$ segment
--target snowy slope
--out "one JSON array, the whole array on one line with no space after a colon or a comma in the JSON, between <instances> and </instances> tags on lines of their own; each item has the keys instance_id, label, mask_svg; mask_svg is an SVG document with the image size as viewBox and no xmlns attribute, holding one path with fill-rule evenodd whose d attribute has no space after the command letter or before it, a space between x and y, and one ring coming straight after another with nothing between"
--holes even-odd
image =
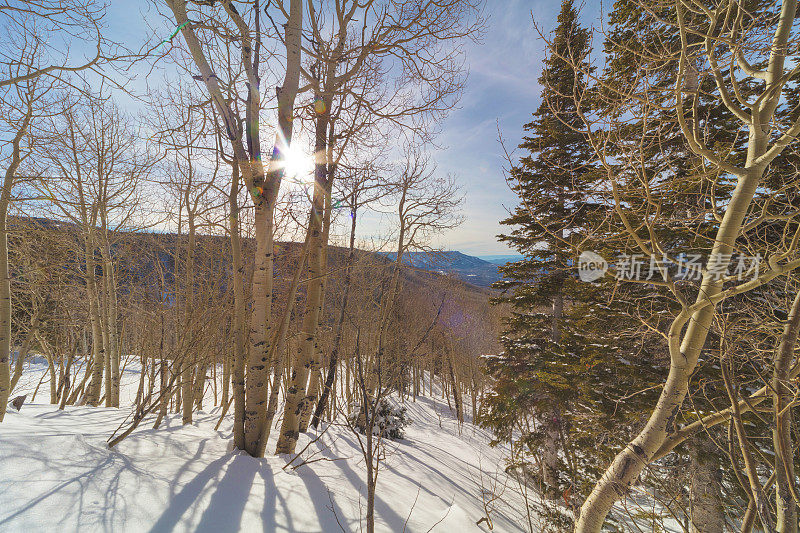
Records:
<instances>
[{"instance_id":1,"label":"snowy slope","mask_svg":"<svg viewBox=\"0 0 800 533\"><path fill-rule=\"evenodd\" d=\"M34 403L26 403L20 412L10 411L0 428L0 531L111 531L115 532L166 531L259 531L312 532L361 531L366 503L365 468L355 436L345 427L333 425L302 455L310 462L295 470L285 469L287 457L254 458L226 452L231 438L231 419L224 420L219 431L212 430L219 417L218 410L197 414L195 423L185 428L174 414L156 431L146 422L115 449L107 449L106 439L128 417L129 409L70 407L61 412L47 403L48 385L43 384ZM475 525L485 515L481 490L493 488L503 496L490 505L495 531L507 532L527 530L522 499L503 472L502 450L488 447L490 435L466 422L460 430L444 399L437 397L405 403L413 423L406 431L406 440L388 445L385 467L379 476L376 509L377 531L444 532L488 531L485 524ZM21 392L33 391L44 369L34 364L23 378ZM138 375L131 363L123 379L123 398L133 396ZM313 436L303 435L297 449L302 450ZM269 449L274 449L275 429Z\"/></svg>"}]
</instances>

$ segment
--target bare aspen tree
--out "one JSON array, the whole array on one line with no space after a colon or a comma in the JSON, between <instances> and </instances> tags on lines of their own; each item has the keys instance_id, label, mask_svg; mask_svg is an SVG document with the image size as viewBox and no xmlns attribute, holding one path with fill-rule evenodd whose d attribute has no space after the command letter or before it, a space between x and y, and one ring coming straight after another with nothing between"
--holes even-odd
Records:
<instances>
[{"instance_id":1,"label":"bare aspen tree","mask_svg":"<svg viewBox=\"0 0 800 533\"><path fill-rule=\"evenodd\" d=\"M17 106L9 106L13 111L2 118L9 120L16 131L11 141L11 154L6 166L2 191L0 195L0 423L3 419L12 387L10 374L11 330L11 284L8 257L8 210L17 171L27 155L23 142L36 109L36 102L39 98L35 92L35 81L27 83L28 88L16 87L23 104L22 109L13 109ZM19 112L19 116L14 117L15 111Z\"/></svg>"},{"instance_id":2,"label":"bare aspen tree","mask_svg":"<svg viewBox=\"0 0 800 533\"><path fill-rule=\"evenodd\" d=\"M217 150L212 143L214 130L200 99L179 90L172 89L167 91L153 104L157 106L158 122L157 126L159 142L170 156L167 172L169 181L163 185L178 196L177 223L179 237L183 234L184 211L187 229L183 258L183 291L181 291L180 304L183 310L181 334L187 336L186 342L191 345L197 317L194 300L198 285L195 278L198 231L203 216L216 207L209 201L209 192L214 183L221 160L213 157ZM195 353L188 353L181 363L180 378L182 405L182 419L184 424L191 423L193 410L196 404L201 406L207 363ZM176 245L176 258L179 249Z\"/></svg>"},{"instance_id":3,"label":"bare aspen tree","mask_svg":"<svg viewBox=\"0 0 800 533\"><path fill-rule=\"evenodd\" d=\"M360 351L360 343L357 335L355 351L356 372L356 381L362 397L362 405L361 410L364 414L364 421L350 421L350 427L357 439L366 465L367 491L366 528L368 533L375 533L375 501L378 477L383 459L384 436L382 430L377 424L377 414L379 407L390 391L381 381L382 372L378 373L377 383L372 386L372 393L368 388L368 380ZM363 430L363 438L361 434Z\"/></svg>"},{"instance_id":4,"label":"bare aspen tree","mask_svg":"<svg viewBox=\"0 0 800 533\"><path fill-rule=\"evenodd\" d=\"M0 394L0 422L3 419L10 390L10 379L11 295L7 249L7 214L16 174L25 155L23 140L28 134L44 93L60 83L60 77L101 65L110 60L107 54L108 43L101 34L100 23L103 16L103 7L92 0L58 1L46 0L17 6L5 5L0 11L0 15L6 34L3 41L3 74L0 78L0 101L6 119L12 119L16 125L11 136L11 155L5 166L4 185L0 202L0 273ZM70 47L59 47L50 40L55 35L66 44L75 40L96 43L96 55L92 58L71 57L65 51ZM23 107L27 109L13 119L12 115Z\"/></svg>"},{"instance_id":5,"label":"bare aspen tree","mask_svg":"<svg viewBox=\"0 0 800 533\"><path fill-rule=\"evenodd\" d=\"M12 86L42 77L54 79L90 69L96 70L115 59L107 53L111 42L102 33L102 22L105 12L104 5L93 0L42 0L35 2L27 2L16 5L6 4L0 7L0 17L8 31L9 37L18 38L37 52L22 61L26 68L5 70L0 82L0 88ZM89 53L83 57L71 57L67 52L72 48L64 44L78 42L90 43Z\"/></svg>"},{"instance_id":6,"label":"bare aspen tree","mask_svg":"<svg viewBox=\"0 0 800 533\"><path fill-rule=\"evenodd\" d=\"M359 210L366 205L377 200L385 194L380 188L374 177L375 169L371 168L355 169L352 175L344 178L346 190L344 194L344 202L349 213L350 223L348 246L341 300L335 325L335 331L329 358L329 363L322 392L310 423L312 427L317 428L323 413L328 406L328 402L338 375L339 359L339 354L342 344L345 322L352 284L352 271L355 260L356 232Z\"/></svg>"},{"instance_id":7,"label":"bare aspen tree","mask_svg":"<svg viewBox=\"0 0 800 533\"><path fill-rule=\"evenodd\" d=\"M358 131L364 127L362 114L399 125L440 118L449 108L464 82L457 51L444 48L446 42L453 41L453 46L476 31L479 23L473 21L477 8L475 2L456 0L443 3L432 2L412 3L403 1L334 3L329 14L309 3L309 31L312 39L307 51L313 65L303 72L313 91L315 116L314 125L315 179L309 223L309 275L308 296L297 360L292 371L276 454L293 453L300 432L307 427L319 390L319 360L317 344L317 331L324 299L324 250L327 245L325 221L330 219L332 206L330 198L336 168L344 149ZM388 68L380 64L391 59L398 59L403 68L396 78L400 86L396 94L386 98L380 84L374 84ZM345 127L332 118L333 110L349 105L356 107ZM426 68L417 70L421 63Z\"/></svg>"},{"instance_id":8,"label":"bare aspen tree","mask_svg":"<svg viewBox=\"0 0 800 533\"><path fill-rule=\"evenodd\" d=\"M245 374L246 353L245 346L246 342L244 325L246 320L246 306L244 282L244 267L242 257L239 196L241 186L238 165L233 163L230 189L229 193L230 241L232 261L232 270L234 297L234 303L232 328L233 342L233 351L231 366L231 378L233 390L234 414L234 445L243 446L244 438Z\"/></svg>"},{"instance_id":9,"label":"bare aspen tree","mask_svg":"<svg viewBox=\"0 0 800 533\"><path fill-rule=\"evenodd\" d=\"M436 175L436 168L431 168L429 158L416 149L409 149L406 154L405 164L393 185L396 202L397 239L393 257L394 261L393 272L386 296L387 302L393 302L399 289L400 272L404 265L405 255L408 251L431 251L429 240L432 235L458 226L464 220L456 212L463 199L453 177L443 177ZM388 314L391 310L392 303L384 308L380 322L385 326L388 322ZM381 337L386 332L381 331Z\"/></svg>"},{"instance_id":10,"label":"bare aspen tree","mask_svg":"<svg viewBox=\"0 0 800 533\"><path fill-rule=\"evenodd\" d=\"M125 228L136 227L133 216L136 212L137 182L149 170L150 162L137 145L138 139L123 115L112 105L95 98L77 100L72 108L51 121L48 127L52 135L49 148L40 155L45 177L35 184L41 195L49 201L48 208L59 216L74 223L81 229L82 251L92 337L92 354L91 377L86 396L86 402L93 406L100 400L104 373L108 378L107 396L112 396L113 368L119 363L108 358L120 356L115 347L109 355L110 339L107 327L112 317L106 314L102 300L103 286L97 282L97 268L103 265L97 258L104 255L100 249L113 233ZM104 277L111 276L111 265L107 263ZM109 284L105 291L116 292ZM65 135L53 135L57 131L65 131Z\"/></svg>"},{"instance_id":11,"label":"bare aspen tree","mask_svg":"<svg viewBox=\"0 0 800 533\"><path fill-rule=\"evenodd\" d=\"M262 58L261 2L257 1L242 14L231 0L221 2L221 14L214 5L204 7L202 2L188 2L184 0L167 0L167 6L184 39L191 59L199 71L198 79L204 83L231 148L236 166L255 206L256 255L251 294L253 305L249 335L249 361L247 372L244 418L244 441L235 443L253 456L261 456L265 447L261 437L265 424L270 366L268 340L271 336L271 310L273 283L274 209L283 174L282 160L291 140L294 115L294 102L299 84L300 68L300 44L303 6L301 0L291 0L288 12L282 3L273 3L274 7L284 14L286 22L282 36L287 56L284 82L278 91L278 124L273 152L266 173L261 157L259 120L263 106L260 84L260 66ZM206 33L197 22L212 17L233 33L240 44L239 66L246 75L247 90L244 125L221 87L220 69L213 66L214 50L209 49L211 42L202 40ZM187 10L194 7L191 23Z\"/></svg>"},{"instance_id":12,"label":"bare aspen tree","mask_svg":"<svg viewBox=\"0 0 800 533\"><path fill-rule=\"evenodd\" d=\"M56 160L54 164L64 178L62 188L57 189L63 202L56 200L55 193L48 190L56 185L44 179L41 183L45 197L51 198L56 209L65 211L66 216L77 223L82 231L81 242L89 319L91 326L91 362L87 364L87 370L91 376L86 392L84 402L90 405L97 405L101 398L103 372L105 367L105 346L103 342L99 303L99 291L96 272L97 227L99 203L92 201L87 190L88 184L84 175L86 168L85 162L88 158L85 149L81 127L78 123L79 115L74 109L62 115L66 128L63 145L64 152L70 158L62 160L55 154Z\"/></svg>"},{"instance_id":13,"label":"bare aspen tree","mask_svg":"<svg viewBox=\"0 0 800 533\"><path fill-rule=\"evenodd\" d=\"M728 265L740 236L763 221L782 216L765 208L762 215L752 214L754 197L770 164L795 140L800 130L800 121L782 119L776 116L785 89L797 70L797 66L787 66L787 56L797 9L796 1L781 2L762 11L746 12L738 3L721 1L709 6L700 2L679 0L656 5L642 4L645 9L664 9L674 20L673 32L682 45L675 59L677 65L669 111L675 117L691 150L720 172L734 177L735 187L725 205L715 205L716 233L708 249L707 265ZM751 280L737 283L735 278L715 276L711 268L704 269L701 284L690 301L672 279L665 280L665 285L681 306L665 337L669 348L670 370L657 404L644 428L616 457L583 504L576 526L578 532L599 532L614 503L622 496L648 464L661 454L661 449L676 430L673 422L689 390L689 380L696 367L720 303L736 295L751 291L797 268L800 263L795 257L797 237L792 236L765 259L767 267ZM713 82L716 98L740 123L747 136L742 162L718 147L710 147L701 128L702 117L698 108L700 75ZM608 138L594 128L588 136L606 170L616 213L639 248L646 254L664 252L652 232L645 237L632 226L618 181L619 165L609 159ZM756 510L764 529L773 529L765 498L756 497ZM635 94L614 94L616 101L640 102ZM743 89L744 79L753 80L753 94ZM734 65L737 74L729 76L723 65ZM614 87L601 84L603 89L613 93ZM764 490L759 483L751 489L756 492ZM786 519L782 518L784 531L789 526ZM594 119L586 116L586 124L592 124Z\"/></svg>"},{"instance_id":14,"label":"bare aspen tree","mask_svg":"<svg viewBox=\"0 0 800 533\"><path fill-rule=\"evenodd\" d=\"M71 351L68 346L74 311L69 304L74 296L70 282L71 273L63 268L70 258L70 247L64 245L63 239L54 238L47 230L47 223L15 215L19 212L25 213L26 202L24 197L15 202L13 214L10 218L9 245L12 286L15 296L15 328L18 345L14 373L11 380L11 393L22 376L24 361L29 352L35 351L44 355L48 365L47 372L50 384L51 403L55 403L63 387L63 363Z\"/></svg>"}]
</instances>

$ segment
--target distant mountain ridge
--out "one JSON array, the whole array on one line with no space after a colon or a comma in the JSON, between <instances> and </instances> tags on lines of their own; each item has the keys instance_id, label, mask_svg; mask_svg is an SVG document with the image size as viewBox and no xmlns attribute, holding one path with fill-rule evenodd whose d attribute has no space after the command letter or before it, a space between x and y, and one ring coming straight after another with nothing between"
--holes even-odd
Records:
<instances>
[{"instance_id":1,"label":"distant mountain ridge","mask_svg":"<svg viewBox=\"0 0 800 533\"><path fill-rule=\"evenodd\" d=\"M497 256L499 262L495 263L457 251L444 251L442 252L407 252L404 256L404 263L421 271L452 275L464 282L480 288L488 288L495 282L503 279L498 266L506 263L499 258L514 256ZM165 274L170 279L174 274L174 251L179 242L187 236L170 233L150 232L122 232L115 232L118 237L127 236L127 241L145 243L150 240L150 247L163 248L159 254ZM78 227L71 222L44 218L24 217L9 217L9 227L13 230L15 226L32 225L39 228L57 232L73 233L78 231ZM145 254L127 266L134 270L128 273L143 276L155 268L152 262L155 256ZM226 238L221 236L199 234L197 240L207 243L214 242L222 254L219 259L225 262ZM347 249L335 246L329 246L335 262L344 260ZM289 249L302 244L293 242L278 242L275 246ZM390 261L394 260L396 253L390 252L379 253L378 255ZM252 243L247 239L243 239L245 250ZM375 252L359 250L359 254L370 254ZM282 264L282 259L278 257L278 264Z\"/></svg>"},{"instance_id":2,"label":"distant mountain ridge","mask_svg":"<svg viewBox=\"0 0 800 533\"><path fill-rule=\"evenodd\" d=\"M501 254L497 255L488 255L476 256L479 258L490 263L498 265L504 265L510 262L516 262L524 259L524 256L516 254Z\"/></svg>"},{"instance_id":3,"label":"distant mountain ridge","mask_svg":"<svg viewBox=\"0 0 800 533\"><path fill-rule=\"evenodd\" d=\"M445 251L441 252L408 252L404 254L403 262L412 267L427 271L432 271L454 275L463 281L482 287L488 287L493 283L503 278L497 266L499 265L477 257L468 255L458 251ZM396 253L390 252L381 254L392 260L396 259Z\"/></svg>"}]
</instances>

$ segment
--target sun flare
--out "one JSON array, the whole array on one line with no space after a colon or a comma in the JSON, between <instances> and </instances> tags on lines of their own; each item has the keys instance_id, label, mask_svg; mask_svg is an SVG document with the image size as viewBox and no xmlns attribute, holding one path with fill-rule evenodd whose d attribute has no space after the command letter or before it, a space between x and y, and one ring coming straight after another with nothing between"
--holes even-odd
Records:
<instances>
[{"instance_id":1,"label":"sun flare","mask_svg":"<svg viewBox=\"0 0 800 533\"><path fill-rule=\"evenodd\" d=\"M306 182L313 173L314 166L312 157L296 146L290 146L286 153L283 165L286 177L291 180Z\"/></svg>"}]
</instances>

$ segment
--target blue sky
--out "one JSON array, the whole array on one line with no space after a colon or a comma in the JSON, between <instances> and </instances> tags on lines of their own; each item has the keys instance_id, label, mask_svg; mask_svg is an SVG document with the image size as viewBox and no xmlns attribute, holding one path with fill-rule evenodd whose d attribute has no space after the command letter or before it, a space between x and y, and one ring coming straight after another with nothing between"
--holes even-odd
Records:
<instances>
[{"instance_id":1,"label":"blue sky","mask_svg":"<svg viewBox=\"0 0 800 533\"><path fill-rule=\"evenodd\" d=\"M467 45L467 59L471 69L468 84L458 109L452 113L445 125L440 142L444 148L434 155L441 171L454 173L462 183L466 196L464 225L442 237L444 246L474 255L506 253L509 249L497 241L495 236L505 229L498 223L517 203L515 195L510 191L503 177L502 168L507 165L498 138L498 124L507 148L515 150L523 134L522 125L528 121L540 102L541 88L538 83L545 46L533 28L532 15L543 29L549 31L554 28L561 1L488 0L487 7L489 17L487 31L481 43ZM594 24L599 12L599 6L589 5L582 10L582 18L586 26Z\"/></svg>"},{"instance_id":2,"label":"blue sky","mask_svg":"<svg viewBox=\"0 0 800 533\"><path fill-rule=\"evenodd\" d=\"M444 124L437 144L441 147L432 154L440 172L454 175L460 183L465 197L463 225L441 236L438 243L441 247L475 255L502 254L512 252L497 240L496 235L505 229L498 223L518 202L504 180L502 169L506 164L498 138L498 124L508 150L516 148L522 138L522 125L530 120L531 113L539 106L541 89L537 82L544 53L544 45L533 28L532 15L543 30L552 31L561 1L487 0L486 11L488 18L486 30L481 42L465 44L466 58L470 73L463 97ZM108 22L117 40L129 43L141 42L151 25L159 25L163 22L150 3L124 0L111 2ZM600 10L599 3L594 0L582 10L582 19L585 25L595 24Z\"/></svg>"}]
</instances>

